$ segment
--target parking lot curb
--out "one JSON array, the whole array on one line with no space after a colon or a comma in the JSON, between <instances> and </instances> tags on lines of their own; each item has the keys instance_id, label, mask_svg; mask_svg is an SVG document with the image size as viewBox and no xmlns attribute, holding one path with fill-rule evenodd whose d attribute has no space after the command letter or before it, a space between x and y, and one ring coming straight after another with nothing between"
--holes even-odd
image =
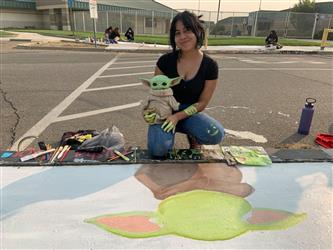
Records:
<instances>
[{"instance_id":1,"label":"parking lot curb","mask_svg":"<svg viewBox=\"0 0 333 250\"><path fill-rule=\"evenodd\" d=\"M10 38L9 41L25 42L31 42L32 40L32 39L18 38Z\"/></svg>"},{"instance_id":2,"label":"parking lot curb","mask_svg":"<svg viewBox=\"0 0 333 250\"><path fill-rule=\"evenodd\" d=\"M20 44L15 47L18 49L44 50L68 50L76 51L99 52L112 52L119 53L123 52L130 53L166 53L172 51L169 49L142 49L144 48L133 49L117 48L107 49L106 47L88 48L63 47L59 46L60 47L48 46L35 46ZM203 49L203 52L210 54L326 54L333 54L333 51L317 50L319 51L291 50L280 50L276 51L258 50L222 50L224 49L218 50L207 50Z\"/></svg>"},{"instance_id":3,"label":"parking lot curb","mask_svg":"<svg viewBox=\"0 0 333 250\"><path fill-rule=\"evenodd\" d=\"M50 162L36 161L15 161L3 159L0 162L0 167L29 167L36 166L34 167L47 166L58 166L56 167L67 166L98 165L117 165L140 164L172 164L179 163L177 164L192 163L214 163L225 162L225 160L220 158L213 159L191 160L177 160L171 159L167 160L147 159L143 159L135 158L135 161L128 162L121 159L112 161L99 161L97 160L93 161L89 160L77 161ZM276 148L264 148L265 151L269 156L273 164L274 163L314 163L333 162L333 149L329 149L323 150L322 148L302 149Z\"/></svg>"},{"instance_id":4,"label":"parking lot curb","mask_svg":"<svg viewBox=\"0 0 333 250\"><path fill-rule=\"evenodd\" d=\"M16 47L17 49L38 50L60 50L75 51L79 51L96 52L104 52L106 51L104 47L102 48L79 48L61 47L43 46L37 46L21 45L17 45Z\"/></svg>"}]
</instances>

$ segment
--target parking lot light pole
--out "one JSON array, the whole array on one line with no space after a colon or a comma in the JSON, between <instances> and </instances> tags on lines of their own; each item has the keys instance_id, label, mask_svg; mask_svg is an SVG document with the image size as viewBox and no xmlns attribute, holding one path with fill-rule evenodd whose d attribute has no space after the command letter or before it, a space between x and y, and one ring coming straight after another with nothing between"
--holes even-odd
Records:
<instances>
[{"instance_id":1,"label":"parking lot light pole","mask_svg":"<svg viewBox=\"0 0 333 250\"><path fill-rule=\"evenodd\" d=\"M73 7L73 0L69 0L67 1L68 11L70 26L70 30L71 28L73 38L75 39L75 27L74 22Z\"/></svg>"},{"instance_id":2,"label":"parking lot light pole","mask_svg":"<svg viewBox=\"0 0 333 250\"><path fill-rule=\"evenodd\" d=\"M216 26L217 26L219 18L220 6L220 1L222 0L219 0L218 3L218 9L216 22ZM215 38L217 36L216 31L217 33L217 29L215 28L214 27L215 31Z\"/></svg>"},{"instance_id":3,"label":"parking lot light pole","mask_svg":"<svg viewBox=\"0 0 333 250\"><path fill-rule=\"evenodd\" d=\"M220 5L221 0L219 0L218 4L218 8L217 17L216 24L217 24L219 19Z\"/></svg>"},{"instance_id":4,"label":"parking lot light pole","mask_svg":"<svg viewBox=\"0 0 333 250\"><path fill-rule=\"evenodd\" d=\"M256 37L257 29L258 16L259 14L260 13L262 0L260 0L258 10L256 14L255 22L254 29L254 37Z\"/></svg>"},{"instance_id":5,"label":"parking lot light pole","mask_svg":"<svg viewBox=\"0 0 333 250\"><path fill-rule=\"evenodd\" d=\"M200 13L200 0L198 0L198 16Z\"/></svg>"}]
</instances>

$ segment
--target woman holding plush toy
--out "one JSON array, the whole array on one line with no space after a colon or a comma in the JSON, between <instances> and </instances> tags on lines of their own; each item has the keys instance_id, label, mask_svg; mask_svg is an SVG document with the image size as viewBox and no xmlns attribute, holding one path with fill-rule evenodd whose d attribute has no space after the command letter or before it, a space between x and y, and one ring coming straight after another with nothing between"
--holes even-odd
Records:
<instances>
[{"instance_id":1,"label":"woman holding plush toy","mask_svg":"<svg viewBox=\"0 0 333 250\"><path fill-rule=\"evenodd\" d=\"M217 144L221 142L224 136L224 130L221 124L213 118L202 112L206 107L211 99L215 90L218 80L218 65L214 60L200 51L204 41L205 33L202 23L196 15L187 11L176 14L171 24L170 33L170 41L173 51L163 55L159 58L155 70L155 75L164 75L170 78L175 78L181 76L182 80L179 84L172 86L173 94L177 102L180 102L179 110L170 115L163 123L156 123L156 114L153 112L148 114L144 112L144 118L146 122L150 124L148 131L148 149L151 155L157 157L165 157L167 152L173 148L175 132L185 133L189 139L190 148L200 148L200 145L208 145Z\"/></svg>"}]
</instances>

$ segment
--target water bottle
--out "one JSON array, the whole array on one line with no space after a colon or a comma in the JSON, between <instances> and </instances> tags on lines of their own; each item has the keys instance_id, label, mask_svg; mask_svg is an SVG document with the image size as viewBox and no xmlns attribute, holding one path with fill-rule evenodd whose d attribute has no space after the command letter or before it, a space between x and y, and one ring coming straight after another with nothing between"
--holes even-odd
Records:
<instances>
[{"instance_id":1,"label":"water bottle","mask_svg":"<svg viewBox=\"0 0 333 250\"><path fill-rule=\"evenodd\" d=\"M312 120L314 111L314 103L316 103L316 99L312 98L306 98L306 102L304 107L302 110L298 131L299 134L308 135L309 133Z\"/></svg>"}]
</instances>

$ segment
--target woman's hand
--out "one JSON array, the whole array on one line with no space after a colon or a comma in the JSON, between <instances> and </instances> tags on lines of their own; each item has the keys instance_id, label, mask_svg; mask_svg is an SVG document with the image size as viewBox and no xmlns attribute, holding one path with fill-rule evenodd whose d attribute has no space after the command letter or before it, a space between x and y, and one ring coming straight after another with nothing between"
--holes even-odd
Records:
<instances>
[{"instance_id":1,"label":"woman's hand","mask_svg":"<svg viewBox=\"0 0 333 250\"><path fill-rule=\"evenodd\" d=\"M166 120L162 125L161 127L164 131L168 133L168 132L173 131L171 132L175 133L176 126L179 120L178 119L176 115L175 114L170 116L166 119Z\"/></svg>"}]
</instances>

